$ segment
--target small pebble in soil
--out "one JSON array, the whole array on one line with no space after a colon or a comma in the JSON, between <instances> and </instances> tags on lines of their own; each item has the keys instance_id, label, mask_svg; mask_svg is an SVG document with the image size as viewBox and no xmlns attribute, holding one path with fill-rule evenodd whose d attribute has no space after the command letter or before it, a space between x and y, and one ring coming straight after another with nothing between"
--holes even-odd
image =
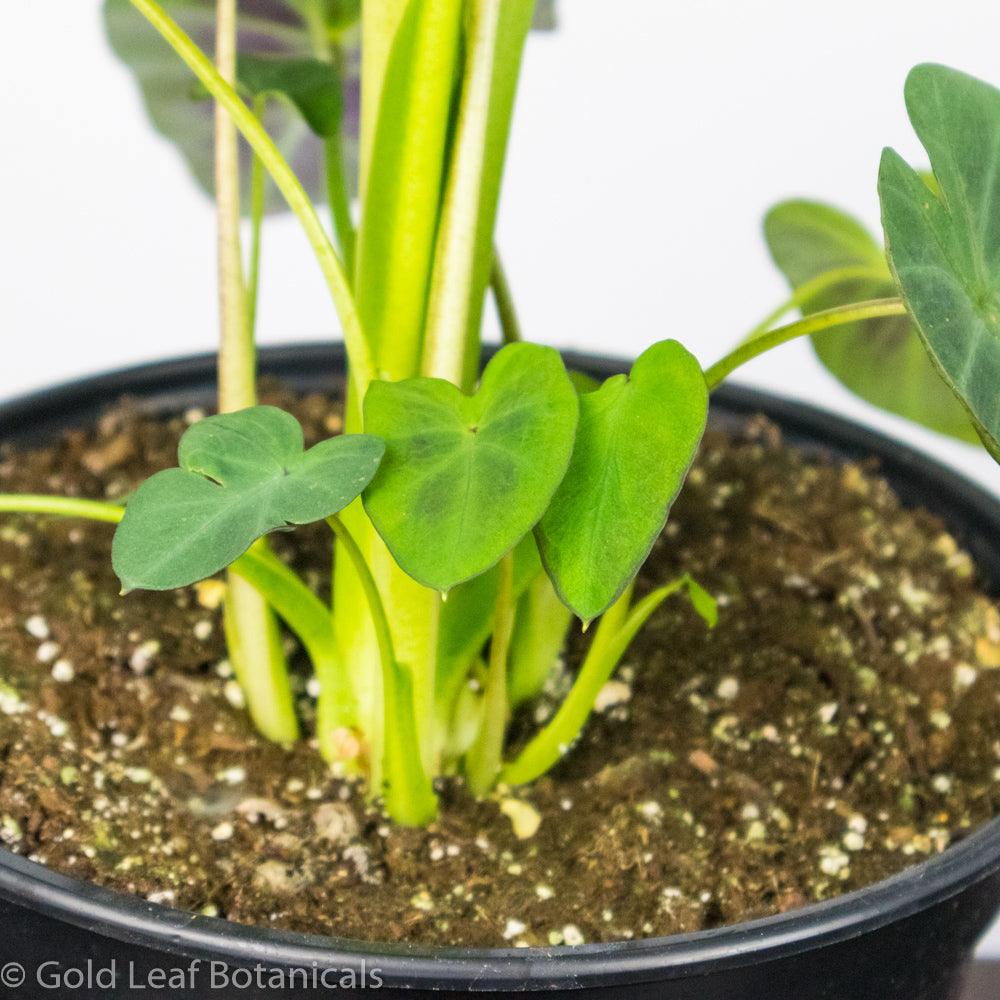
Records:
<instances>
[{"instance_id":1,"label":"small pebble in soil","mask_svg":"<svg viewBox=\"0 0 1000 1000\"><path fill-rule=\"evenodd\" d=\"M649 800L639 804L636 808L639 813L646 821L656 823L662 820L663 816L663 808L656 800Z\"/></svg>"},{"instance_id":2,"label":"small pebble in soil","mask_svg":"<svg viewBox=\"0 0 1000 1000\"><path fill-rule=\"evenodd\" d=\"M231 706L238 709L245 707L245 698L242 689L236 680L228 680L224 686L224 696Z\"/></svg>"},{"instance_id":3,"label":"small pebble in soil","mask_svg":"<svg viewBox=\"0 0 1000 1000\"><path fill-rule=\"evenodd\" d=\"M860 833L851 830L846 833L842 839L842 844L846 850L855 853L864 850L866 842L864 836Z\"/></svg>"},{"instance_id":4,"label":"small pebble in soil","mask_svg":"<svg viewBox=\"0 0 1000 1000\"><path fill-rule=\"evenodd\" d=\"M626 703L631 699L632 693L631 687L622 681L612 680L604 684L597 694L594 704L594 710L599 713L605 712L612 708Z\"/></svg>"},{"instance_id":5,"label":"small pebble in soil","mask_svg":"<svg viewBox=\"0 0 1000 1000\"><path fill-rule=\"evenodd\" d=\"M942 710L937 710L930 713L929 718L931 725L940 730L946 730L951 726L952 722L951 716L946 712Z\"/></svg>"},{"instance_id":6,"label":"small pebble in soil","mask_svg":"<svg viewBox=\"0 0 1000 1000\"><path fill-rule=\"evenodd\" d=\"M41 643L38 648L36 655L37 660L42 663L47 663L51 662L57 658L60 652L60 645L52 640L48 640Z\"/></svg>"},{"instance_id":7,"label":"small pebble in soil","mask_svg":"<svg viewBox=\"0 0 1000 1000\"><path fill-rule=\"evenodd\" d=\"M226 585L221 579L209 579L195 585L198 604L209 610L215 610L220 607L225 595Z\"/></svg>"},{"instance_id":8,"label":"small pebble in soil","mask_svg":"<svg viewBox=\"0 0 1000 1000\"><path fill-rule=\"evenodd\" d=\"M932 786L935 791L942 795L946 795L951 791L953 784L953 780L949 775L939 774L932 779Z\"/></svg>"},{"instance_id":9,"label":"small pebble in soil","mask_svg":"<svg viewBox=\"0 0 1000 1000\"><path fill-rule=\"evenodd\" d=\"M47 640L50 636L50 629L47 621L42 615L34 615L25 620L25 629L31 636L39 640Z\"/></svg>"},{"instance_id":10,"label":"small pebble in soil","mask_svg":"<svg viewBox=\"0 0 1000 1000\"><path fill-rule=\"evenodd\" d=\"M954 671L954 686L956 691L960 692L972 687L978 679L978 671L970 665L965 663L957 664Z\"/></svg>"},{"instance_id":11,"label":"small pebble in soil","mask_svg":"<svg viewBox=\"0 0 1000 1000\"><path fill-rule=\"evenodd\" d=\"M319 806L313 815L313 821L317 834L325 840L333 844L345 845L358 835L359 827L353 811L348 805L338 802L330 802Z\"/></svg>"},{"instance_id":12,"label":"small pebble in soil","mask_svg":"<svg viewBox=\"0 0 1000 1000\"><path fill-rule=\"evenodd\" d=\"M224 821L218 824L212 829L211 834L212 839L218 842L229 840L233 836L235 831L232 822Z\"/></svg>"},{"instance_id":13,"label":"small pebble in soil","mask_svg":"<svg viewBox=\"0 0 1000 1000\"><path fill-rule=\"evenodd\" d=\"M514 918L510 918L506 922L503 934L504 939L509 941L523 934L527 928L523 922Z\"/></svg>"},{"instance_id":14,"label":"small pebble in soil","mask_svg":"<svg viewBox=\"0 0 1000 1000\"><path fill-rule=\"evenodd\" d=\"M541 823L541 815L530 803L514 798L505 798L500 801L500 810L510 821L515 836L520 840L526 840L535 836Z\"/></svg>"},{"instance_id":15,"label":"small pebble in soil","mask_svg":"<svg viewBox=\"0 0 1000 1000\"><path fill-rule=\"evenodd\" d=\"M820 849L820 869L824 874L846 879L849 875L850 869L850 858L838 846L827 845Z\"/></svg>"},{"instance_id":16,"label":"small pebble in soil","mask_svg":"<svg viewBox=\"0 0 1000 1000\"><path fill-rule=\"evenodd\" d=\"M134 650L129 659L129 665L132 670L140 675L146 673L150 668L154 660L160 651L161 645L158 640L152 639L144 642Z\"/></svg>"},{"instance_id":17,"label":"small pebble in soil","mask_svg":"<svg viewBox=\"0 0 1000 1000\"><path fill-rule=\"evenodd\" d=\"M193 633L196 639L203 642L210 638L214 630L213 622L204 619L197 622L193 629Z\"/></svg>"},{"instance_id":18,"label":"small pebble in soil","mask_svg":"<svg viewBox=\"0 0 1000 1000\"><path fill-rule=\"evenodd\" d=\"M75 670L72 663L68 660L63 658L56 661L53 665L50 673L55 681L65 683L72 681L75 675Z\"/></svg>"},{"instance_id":19,"label":"small pebble in soil","mask_svg":"<svg viewBox=\"0 0 1000 1000\"><path fill-rule=\"evenodd\" d=\"M562 938L565 945L573 947L581 945L585 943L585 939L579 928L574 924L567 924L562 929Z\"/></svg>"},{"instance_id":20,"label":"small pebble in soil","mask_svg":"<svg viewBox=\"0 0 1000 1000\"><path fill-rule=\"evenodd\" d=\"M716 689L716 693L717 697L725 701L731 701L736 699L739 694L740 686L738 679L732 676L728 676L721 679Z\"/></svg>"},{"instance_id":21,"label":"small pebble in soil","mask_svg":"<svg viewBox=\"0 0 1000 1000\"><path fill-rule=\"evenodd\" d=\"M421 890L410 899L411 905L416 909L422 912L431 912L434 908L434 903L429 893L425 890Z\"/></svg>"}]
</instances>

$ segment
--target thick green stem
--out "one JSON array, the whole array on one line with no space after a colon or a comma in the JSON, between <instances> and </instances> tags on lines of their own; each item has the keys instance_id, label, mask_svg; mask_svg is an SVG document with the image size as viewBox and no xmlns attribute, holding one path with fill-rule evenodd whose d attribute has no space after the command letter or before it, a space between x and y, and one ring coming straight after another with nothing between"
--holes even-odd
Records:
<instances>
[{"instance_id":1,"label":"thick green stem","mask_svg":"<svg viewBox=\"0 0 1000 1000\"><path fill-rule=\"evenodd\" d=\"M362 322L371 343L381 377L392 380L417 376L434 242L448 147L455 73L460 46L463 0L366 0L363 6L362 153L363 212L358 235L355 289ZM358 502L341 515L364 552L390 618L396 656L411 672L423 766L429 772L436 767L434 700L440 595L416 583L397 566ZM373 786L379 783L389 723L385 716L386 699L374 631L351 562L339 554L335 561L334 611L336 628L358 694L364 726L371 743L370 761ZM348 393L345 424L348 430L361 430L361 392Z\"/></svg>"},{"instance_id":2,"label":"thick green stem","mask_svg":"<svg viewBox=\"0 0 1000 1000\"><path fill-rule=\"evenodd\" d=\"M507 344L519 342L523 339L522 332L513 296L506 273L498 250L494 247L494 253L491 274L491 286L499 320L503 342Z\"/></svg>"},{"instance_id":3,"label":"thick green stem","mask_svg":"<svg viewBox=\"0 0 1000 1000\"><path fill-rule=\"evenodd\" d=\"M705 376L709 389L714 389L737 368L772 349L800 337L865 320L906 314L906 304L899 298L887 298L835 308L816 313L794 323L758 336L745 342L706 371Z\"/></svg>"},{"instance_id":4,"label":"thick green stem","mask_svg":"<svg viewBox=\"0 0 1000 1000\"><path fill-rule=\"evenodd\" d=\"M748 342L770 331L774 324L788 314L807 305L818 296L840 285L863 281L891 281L890 275L887 268L878 269L872 266L857 265L832 269L822 273L798 286L784 303L767 316L746 336L742 342Z\"/></svg>"},{"instance_id":5,"label":"thick green stem","mask_svg":"<svg viewBox=\"0 0 1000 1000\"><path fill-rule=\"evenodd\" d=\"M493 235L511 117L523 49L534 7L533 0L469 0L467 11L466 56L453 145L435 249L434 268L429 294L421 373L446 378L461 386L472 387L479 369L481 312L494 258Z\"/></svg>"},{"instance_id":6,"label":"thick green stem","mask_svg":"<svg viewBox=\"0 0 1000 1000\"><path fill-rule=\"evenodd\" d=\"M462 0L410 0L397 26L380 83L379 112L375 122L358 241L357 301L363 325L371 341L380 373L393 381L418 374L435 238L439 225L439 209L448 148L455 71L458 62L463 6ZM370 107L369 94L362 94L363 111ZM363 86L369 81L363 69Z\"/></svg>"},{"instance_id":7,"label":"thick green stem","mask_svg":"<svg viewBox=\"0 0 1000 1000\"><path fill-rule=\"evenodd\" d=\"M130 0L172 47L214 98L224 107L243 136L257 154L302 226L318 260L340 318L350 363L352 381L362 396L374 374L374 364L343 266L305 190L284 158L261 124L234 89L220 74L212 63L156 0Z\"/></svg>"},{"instance_id":8,"label":"thick green stem","mask_svg":"<svg viewBox=\"0 0 1000 1000\"><path fill-rule=\"evenodd\" d=\"M436 814L437 802L431 781L424 767L418 733L412 676L409 670L397 660L388 618L377 585L362 551L339 517L333 516L328 521L342 549L351 560L367 602L381 658L385 721L384 745L384 776L382 785L387 813L395 820L405 825L419 826L428 823Z\"/></svg>"},{"instance_id":9,"label":"thick green stem","mask_svg":"<svg viewBox=\"0 0 1000 1000\"><path fill-rule=\"evenodd\" d=\"M482 725L478 737L466 757L465 770L470 789L478 796L484 796L492 789L502 766L504 740L510 709L507 684L508 658L515 617L514 572L513 556L509 554L500 562L500 580L485 688Z\"/></svg>"},{"instance_id":10,"label":"thick green stem","mask_svg":"<svg viewBox=\"0 0 1000 1000\"><path fill-rule=\"evenodd\" d=\"M364 54L361 66L361 112L359 150L359 190L363 204L365 200L386 71L395 38L410 0L363 0L361 11L362 50Z\"/></svg>"}]
</instances>

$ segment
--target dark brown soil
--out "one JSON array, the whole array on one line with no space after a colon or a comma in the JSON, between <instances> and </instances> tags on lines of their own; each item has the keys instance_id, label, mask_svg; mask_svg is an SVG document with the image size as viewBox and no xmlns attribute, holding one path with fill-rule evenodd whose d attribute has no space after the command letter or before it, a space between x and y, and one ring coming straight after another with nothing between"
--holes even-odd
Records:
<instances>
[{"instance_id":1,"label":"dark brown soil","mask_svg":"<svg viewBox=\"0 0 1000 1000\"><path fill-rule=\"evenodd\" d=\"M249 727L224 655L215 583L174 594L120 596L110 565L108 526L17 517L0 522L0 837L9 848L70 874L175 906L246 922L345 936L470 945L577 943L697 930L789 909L866 885L943 850L1000 811L1000 614L978 590L971 562L931 515L904 510L872 469L816 465L782 446L773 428L759 422L738 442L712 433L641 582L645 589L685 568L720 596L722 621L710 635L681 601L664 605L636 642L580 742L553 774L530 789L476 804L457 782L443 785L441 819L430 830L399 830L364 804L363 789L332 777L308 743L287 751L260 741ZM126 407L111 412L94 432L74 433L50 451L0 455L0 489L118 497L156 468L172 465L183 421L151 422ZM275 546L322 589L330 573L325 529L278 536ZM293 405L313 438L339 426L332 404L312 396ZM542 818L535 835L519 841L510 817L519 808ZM522 739L552 707L545 701L517 721ZM299 679L303 717L308 720L313 702L304 675ZM571 673L586 643L576 634L567 660Z\"/></svg>"}]
</instances>

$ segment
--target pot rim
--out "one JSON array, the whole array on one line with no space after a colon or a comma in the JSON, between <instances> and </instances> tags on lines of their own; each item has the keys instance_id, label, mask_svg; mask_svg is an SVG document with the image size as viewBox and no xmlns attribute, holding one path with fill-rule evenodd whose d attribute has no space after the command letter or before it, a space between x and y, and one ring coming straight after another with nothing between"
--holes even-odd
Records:
<instances>
[{"instance_id":1,"label":"pot rim","mask_svg":"<svg viewBox=\"0 0 1000 1000\"><path fill-rule=\"evenodd\" d=\"M945 901L1000 870L1000 821L998 817L943 853L880 882L838 898L745 923L683 935L561 948L447 948L347 940L246 925L181 911L65 876L0 847L0 895L45 915L117 940L181 955L229 962L303 968L358 968L363 959L381 975L386 985L399 988L430 979L443 988L473 991L496 989L519 991L584 988L700 975L791 956L859 936ZM847 460L878 456L883 474L912 501L918 501L951 522L991 529L993 538L1000 534L1000 500L924 454L864 426L809 405L740 386L725 386L712 397L725 422L763 413L780 425L788 442ZM150 363L59 385L0 405L0 441L15 436L41 436L76 419L87 421L120 395L140 396L143 407L153 412L193 404L213 386L216 355L204 354ZM343 371L343 350L340 344L311 343L260 349L260 371L319 388ZM628 369L628 361L566 352L569 365L603 376ZM1000 587L1000 545L980 552L976 562L994 588Z\"/></svg>"}]
</instances>

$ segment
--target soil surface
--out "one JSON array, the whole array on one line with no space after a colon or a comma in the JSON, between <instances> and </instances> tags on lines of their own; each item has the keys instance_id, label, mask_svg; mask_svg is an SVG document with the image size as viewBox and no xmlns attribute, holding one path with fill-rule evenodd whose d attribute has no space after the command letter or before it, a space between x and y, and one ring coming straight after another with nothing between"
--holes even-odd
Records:
<instances>
[{"instance_id":1,"label":"soil surface","mask_svg":"<svg viewBox=\"0 0 1000 1000\"><path fill-rule=\"evenodd\" d=\"M721 621L711 634L680 599L662 607L630 650L582 738L556 770L533 787L476 803L456 780L443 782L441 819L429 830L398 830L365 803L363 787L332 777L309 742L286 750L259 740L249 725L223 647L217 581L168 595L119 595L109 556L109 526L8 516L0 524L0 839L7 847L62 872L176 907L261 925L356 937L472 946L572 944L692 931L784 911L864 886L936 854L1000 811L1000 614L978 588L972 563L934 517L902 507L874 469L820 465L782 446L775 428L757 421L737 440L712 432L639 584L642 591L687 569L720 598ZM93 429L69 434L49 451L0 453L0 489L118 498L156 469L175 464L176 438L199 413L160 423L123 404ZM322 591L329 577L329 539L324 528L277 535L274 545ZM293 407L314 440L340 428L335 405L320 397L295 399L272 387L266 400ZM587 644L577 628L550 694L515 721L522 741L552 709ZM311 720L314 690L303 665L297 680L303 719ZM533 836L518 840L512 818L540 822Z\"/></svg>"}]
</instances>

